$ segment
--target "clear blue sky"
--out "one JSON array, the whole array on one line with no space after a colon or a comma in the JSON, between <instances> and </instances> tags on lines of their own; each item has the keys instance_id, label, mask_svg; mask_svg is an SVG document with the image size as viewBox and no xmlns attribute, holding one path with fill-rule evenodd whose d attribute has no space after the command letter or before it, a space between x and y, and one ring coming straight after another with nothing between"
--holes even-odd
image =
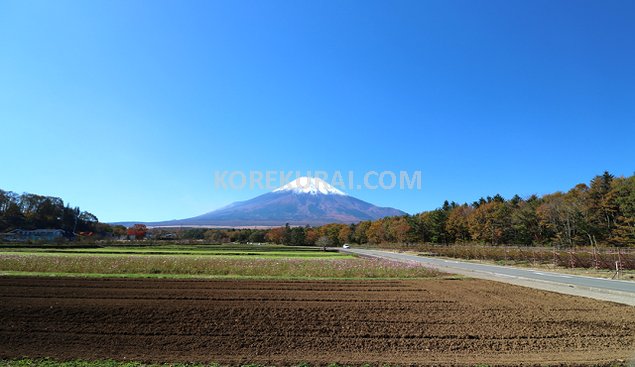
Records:
<instances>
[{"instance_id":1,"label":"clear blue sky","mask_svg":"<svg viewBox=\"0 0 635 367\"><path fill-rule=\"evenodd\" d=\"M214 170L353 170L361 175L367 170L422 170L422 190L361 190L350 193L378 205L391 206L413 213L436 208L446 199L463 202L498 193L506 197L563 191L606 170L618 175L631 175L635 170L635 1L449 1L160 1L44 1L0 1L0 189L57 196L97 215L102 221L171 219L195 216L237 200L249 199L264 190L214 190Z\"/></svg>"}]
</instances>

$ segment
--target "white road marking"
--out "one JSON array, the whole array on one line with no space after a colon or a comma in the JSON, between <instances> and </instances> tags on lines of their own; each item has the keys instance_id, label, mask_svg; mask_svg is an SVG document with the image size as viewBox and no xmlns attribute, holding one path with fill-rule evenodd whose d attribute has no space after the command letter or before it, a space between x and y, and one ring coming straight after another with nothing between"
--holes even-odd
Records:
<instances>
[{"instance_id":1,"label":"white road marking","mask_svg":"<svg viewBox=\"0 0 635 367\"><path fill-rule=\"evenodd\" d=\"M495 276L500 277L512 278L516 278L518 277L504 274L496 273L491 273Z\"/></svg>"},{"instance_id":2,"label":"white road marking","mask_svg":"<svg viewBox=\"0 0 635 367\"><path fill-rule=\"evenodd\" d=\"M532 271L532 273L538 275L554 277L567 278L573 278L570 276L565 275L550 273L552 274L548 274L536 271Z\"/></svg>"}]
</instances>

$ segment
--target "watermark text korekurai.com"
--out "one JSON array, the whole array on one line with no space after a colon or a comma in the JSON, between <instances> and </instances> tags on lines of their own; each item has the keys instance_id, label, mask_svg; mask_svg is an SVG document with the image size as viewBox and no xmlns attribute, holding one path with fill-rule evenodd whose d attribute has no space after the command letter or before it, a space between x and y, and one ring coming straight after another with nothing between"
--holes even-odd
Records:
<instances>
[{"instance_id":1,"label":"watermark text korekurai.com","mask_svg":"<svg viewBox=\"0 0 635 367\"><path fill-rule=\"evenodd\" d=\"M257 189L272 190L292 182L300 188L311 185L328 185L341 190L359 190L363 189L374 190L380 189L385 190L397 189L402 190L421 190L421 171L376 171L372 170L359 174L353 171L342 172L337 170L332 172L316 170L310 171L252 170L248 171L238 170L214 171L214 188L226 190Z\"/></svg>"}]
</instances>

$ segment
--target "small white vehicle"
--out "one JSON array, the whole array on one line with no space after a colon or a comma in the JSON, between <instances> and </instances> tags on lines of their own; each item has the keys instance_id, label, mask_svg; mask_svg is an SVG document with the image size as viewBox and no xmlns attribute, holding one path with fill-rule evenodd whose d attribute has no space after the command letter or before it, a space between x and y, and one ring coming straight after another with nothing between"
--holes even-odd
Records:
<instances>
[{"instance_id":1,"label":"small white vehicle","mask_svg":"<svg viewBox=\"0 0 635 367\"><path fill-rule=\"evenodd\" d=\"M346 244L345 243L342 247L342 248L347 249L351 248L350 247L350 245Z\"/></svg>"}]
</instances>

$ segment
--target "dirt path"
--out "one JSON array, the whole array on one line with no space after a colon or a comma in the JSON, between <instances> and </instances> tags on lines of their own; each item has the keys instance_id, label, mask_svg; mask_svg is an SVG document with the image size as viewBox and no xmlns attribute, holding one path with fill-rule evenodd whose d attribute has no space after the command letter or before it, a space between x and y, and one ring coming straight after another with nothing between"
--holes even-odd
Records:
<instances>
[{"instance_id":1,"label":"dirt path","mask_svg":"<svg viewBox=\"0 0 635 367\"><path fill-rule=\"evenodd\" d=\"M480 280L363 281L223 281L99 280L45 278L0 278L0 357L52 357L58 359L105 359L174 362L200 362L286 364L305 362L316 363L374 363L474 365L478 363L499 364L542 363L599 364L628 359L635 355L635 307L620 305Z\"/></svg>"}]
</instances>

